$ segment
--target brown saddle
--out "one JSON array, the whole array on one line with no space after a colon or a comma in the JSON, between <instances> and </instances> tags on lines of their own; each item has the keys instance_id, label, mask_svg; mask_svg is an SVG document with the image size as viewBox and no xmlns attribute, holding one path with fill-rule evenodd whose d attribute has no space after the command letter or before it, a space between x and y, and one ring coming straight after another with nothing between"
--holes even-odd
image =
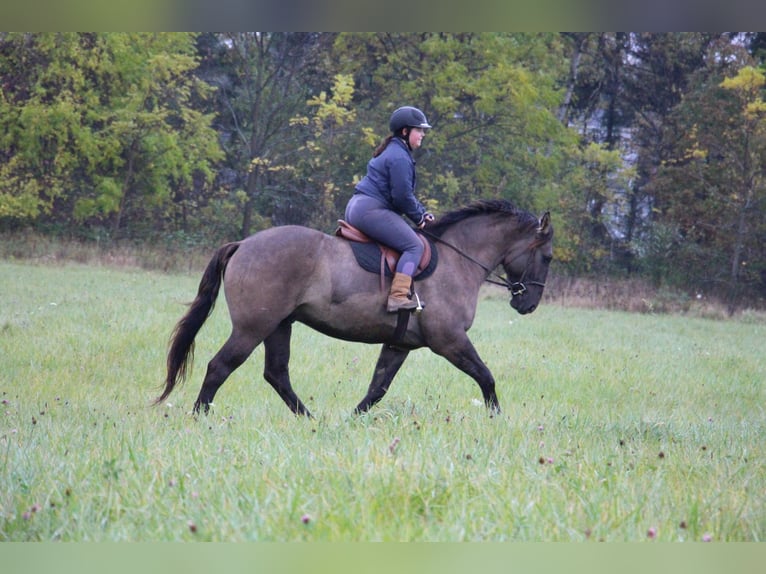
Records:
<instances>
[{"instance_id":1,"label":"brown saddle","mask_svg":"<svg viewBox=\"0 0 766 574\"><path fill-rule=\"evenodd\" d=\"M336 236L352 241L362 243L375 243L379 248L381 253L380 264L381 281L385 274L386 264L391 271L394 272L401 253L393 248L384 245L377 242L358 229L343 220L338 220L338 227L335 232ZM418 237L423 244L424 248L423 254L418 265L415 273L415 277L428 268L431 261L432 255L431 244L422 234L417 233Z\"/></svg>"}]
</instances>

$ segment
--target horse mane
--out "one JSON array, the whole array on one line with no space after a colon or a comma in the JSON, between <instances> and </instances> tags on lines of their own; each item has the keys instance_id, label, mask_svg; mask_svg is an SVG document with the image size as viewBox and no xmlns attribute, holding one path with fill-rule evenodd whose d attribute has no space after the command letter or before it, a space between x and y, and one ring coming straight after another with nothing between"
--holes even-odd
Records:
<instances>
[{"instance_id":1,"label":"horse mane","mask_svg":"<svg viewBox=\"0 0 766 574\"><path fill-rule=\"evenodd\" d=\"M486 200L477 200L466 206L446 213L433 223L426 228L432 235L440 236L449 228L455 224L475 216L483 215L502 214L518 218L519 225L523 227L539 225L538 218L529 212L519 209L509 201L500 199L490 199Z\"/></svg>"}]
</instances>

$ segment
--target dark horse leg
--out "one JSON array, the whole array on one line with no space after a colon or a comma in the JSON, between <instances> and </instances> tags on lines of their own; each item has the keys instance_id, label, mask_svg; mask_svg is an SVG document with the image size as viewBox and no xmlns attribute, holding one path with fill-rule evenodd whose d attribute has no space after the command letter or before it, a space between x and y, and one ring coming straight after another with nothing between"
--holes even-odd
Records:
<instances>
[{"instance_id":1,"label":"dark horse leg","mask_svg":"<svg viewBox=\"0 0 766 574\"><path fill-rule=\"evenodd\" d=\"M443 356L459 369L473 378L480 387L486 405L493 413L500 413L500 408L495 389L495 380L488 368L481 359L467 336L463 335L460 340L443 349L431 349Z\"/></svg>"},{"instance_id":2,"label":"dark horse leg","mask_svg":"<svg viewBox=\"0 0 766 574\"><path fill-rule=\"evenodd\" d=\"M364 413L381 400L388 390L391 382L398 371L409 354L409 350L400 349L384 345L379 356L375 369L374 374L366 395L358 405L355 410L356 414Z\"/></svg>"},{"instance_id":3,"label":"dark horse leg","mask_svg":"<svg viewBox=\"0 0 766 574\"><path fill-rule=\"evenodd\" d=\"M309 416L310 412L295 394L290 383L288 365L290 353L291 322L286 320L279 325L275 331L264 340L265 358L264 377L294 413ZM248 358L260 341L255 337L233 332L231 336L209 363L206 375L198 397L194 405L194 412L199 412L201 407L207 413L217 391L229 376L235 370Z\"/></svg>"},{"instance_id":4,"label":"dark horse leg","mask_svg":"<svg viewBox=\"0 0 766 574\"><path fill-rule=\"evenodd\" d=\"M194 412L199 413L201 406L207 414L216 392L232 372L238 368L250 355L259 342L257 338L240 333L235 330L223 346L208 364L207 371L199 394L194 405Z\"/></svg>"},{"instance_id":5,"label":"dark horse leg","mask_svg":"<svg viewBox=\"0 0 766 574\"><path fill-rule=\"evenodd\" d=\"M291 320L284 320L271 335L264 340L265 357L264 378L274 389L294 414L311 417L312 415L295 393L291 385L289 374L290 344L292 325Z\"/></svg>"}]
</instances>

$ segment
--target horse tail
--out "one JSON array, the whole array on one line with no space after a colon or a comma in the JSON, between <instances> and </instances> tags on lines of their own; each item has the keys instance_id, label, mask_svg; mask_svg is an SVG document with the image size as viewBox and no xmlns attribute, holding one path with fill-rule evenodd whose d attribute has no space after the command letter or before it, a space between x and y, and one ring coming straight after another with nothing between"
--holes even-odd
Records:
<instances>
[{"instance_id":1,"label":"horse tail","mask_svg":"<svg viewBox=\"0 0 766 574\"><path fill-rule=\"evenodd\" d=\"M161 403L170 395L177 383L183 382L190 371L193 360L195 343L194 339L204 323L212 312L219 292L224 272L230 259L239 247L240 242L232 242L224 245L218 249L208 264L201 279L196 297L189 307L188 311L176 325L170 337L167 361L167 375L163 392L153 403Z\"/></svg>"}]
</instances>

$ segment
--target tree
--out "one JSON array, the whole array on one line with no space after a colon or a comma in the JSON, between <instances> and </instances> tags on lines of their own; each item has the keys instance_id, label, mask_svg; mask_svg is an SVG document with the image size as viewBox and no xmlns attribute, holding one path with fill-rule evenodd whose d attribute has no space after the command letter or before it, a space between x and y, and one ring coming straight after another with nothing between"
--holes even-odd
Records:
<instances>
[{"instance_id":1,"label":"tree","mask_svg":"<svg viewBox=\"0 0 766 574\"><path fill-rule=\"evenodd\" d=\"M696 88L674 111L672 130L679 134L672 156L665 163L653 187L660 221L674 223L678 228L677 250L682 256L683 268L689 277L704 286L726 295L733 310L748 283L751 287L762 281L762 274L766 268L763 245L766 198L766 104L763 99L764 74L752 66L752 61L740 47L720 46L709 54L707 73L698 75Z\"/></svg>"},{"instance_id":2,"label":"tree","mask_svg":"<svg viewBox=\"0 0 766 574\"><path fill-rule=\"evenodd\" d=\"M293 172L307 197L313 198L310 203L312 210L307 221L309 225L329 230L343 213L349 192L358 179L354 175L367 159L366 149L375 145L375 137L371 129L359 127L356 110L353 106L354 85L352 76L337 73L330 93L324 91L308 100L309 116L295 116L290 124L307 128L306 143L299 148L299 159ZM361 140L366 146L359 146Z\"/></svg>"},{"instance_id":3,"label":"tree","mask_svg":"<svg viewBox=\"0 0 766 574\"><path fill-rule=\"evenodd\" d=\"M193 34L48 33L44 34L7 34L2 40L2 75L6 79L0 100L4 155L0 171L0 216L31 220L44 216L52 220L100 223L109 220L113 235L120 232L126 217L136 223L172 213L171 197L176 190L213 177L212 163L221 156L216 136L210 125L211 118L193 107L193 100L204 100L208 89L190 73L195 67Z\"/></svg>"},{"instance_id":4,"label":"tree","mask_svg":"<svg viewBox=\"0 0 766 574\"><path fill-rule=\"evenodd\" d=\"M478 197L504 197L529 208L541 207L550 201L550 191L569 166L576 139L555 117L562 98L556 82L568 65L558 35L530 34L468 33L464 34L432 33L417 34L395 33L353 34L339 35L334 55L341 70L354 75L360 119L367 125L380 127L375 130L383 137L390 113L401 105L414 105L423 109L434 129L429 131L422 151L417 154L420 195L435 209L451 207Z\"/></svg>"},{"instance_id":5,"label":"tree","mask_svg":"<svg viewBox=\"0 0 766 574\"><path fill-rule=\"evenodd\" d=\"M591 183L593 189L600 188L608 193L596 193L587 205L587 232L594 249L610 251L609 262L614 268L633 270L636 241L647 228L651 202L648 186L667 152L668 146L665 138L673 134L663 130L667 117L686 93L690 76L704 65L707 48L722 34L682 33L605 33L569 34L571 70L567 86L568 106L562 113L582 135L584 141L603 144L607 150L619 152L626 167L616 179L613 172L603 174L604 180L601 184Z\"/></svg>"},{"instance_id":6,"label":"tree","mask_svg":"<svg viewBox=\"0 0 766 574\"><path fill-rule=\"evenodd\" d=\"M215 62L205 72L204 77L217 88L218 120L226 156L226 166L236 174L241 208L240 233L244 236L251 233L259 213L272 218L273 223L299 222L293 213L295 206L302 214L304 205L299 190L285 185L295 167L297 151L304 141L305 132L290 121L293 117L306 115L308 99L320 91L317 87L326 83L322 62L323 55L322 46L332 38L318 33L254 33L215 34L210 39Z\"/></svg>"}]
</instances>

